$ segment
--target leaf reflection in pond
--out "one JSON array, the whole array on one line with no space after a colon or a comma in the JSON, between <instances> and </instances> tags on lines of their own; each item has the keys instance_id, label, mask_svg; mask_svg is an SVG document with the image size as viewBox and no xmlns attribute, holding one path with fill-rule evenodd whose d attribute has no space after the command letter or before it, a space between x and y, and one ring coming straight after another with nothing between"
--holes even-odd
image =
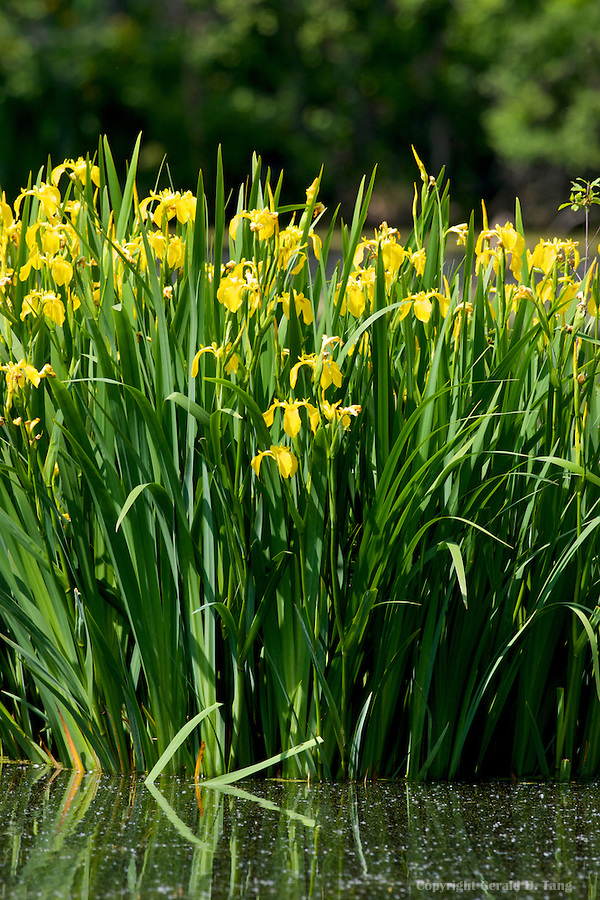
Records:
<instances>
[{"instance_id":1,"label":"leaf reflection in pond","mask_svg":"<svg viewBox=\"0 0 600 900\"><path fill-rule=\"evenodd\" d=\"M176 829L184 839L205 849L211 849L209 845L204 842L194 834L191 830L179 817L171 805L169 804L153 782L146 781L146 786L148 790L169 821Z\"/></svg>"},{"instance_id":2,"label":"leaf reflection in pond","mask_svg":"<svg viewBox=\"0 0 600 900\"><path fill-rule=\"evenodd\" d=\"M343 784L265 781L209 787L199 782L202 810L197 803L195 778L160 777L146 792L136 779L73 773L12 765L0 767L0 897L4 900L27 900L34 896L60 900L175 897L211 900L346 898L353 900L456 895L447 885L462 885L461 896L480 899L490 883L512 884L512 897L588 896L600 867L600 786L593 784L407 784L403 783ZM543 885L569 885L561 892Z\"/></svg>"}]
</instances>

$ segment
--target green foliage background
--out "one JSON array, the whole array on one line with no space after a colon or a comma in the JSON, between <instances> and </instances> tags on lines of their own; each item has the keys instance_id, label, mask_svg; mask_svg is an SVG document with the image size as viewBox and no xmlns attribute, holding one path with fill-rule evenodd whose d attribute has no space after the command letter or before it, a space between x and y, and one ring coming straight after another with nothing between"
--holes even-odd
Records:
<instances>
[{"instance_id":1,"label":"green foliage background","mask_svg":"<svg viewBox=\"0 0 600 900\"><path fill-rule=\"evenodd\" d=\"M12 196L23 186L29 171L50 153L54 162L95 149L99 133L109 133L116 159L125 160L139 130L145 135L139 175L151 184L165 152L176 184L193 187L200 167L212 181L217 145L222 143L225 168L235 185L245 177L253 149L276 171L284 167L289 193L304 189L325 161L323 190L328 201L353 197L358 178L378 163L379 170L372 212L375 217L405 215L414 173L410 145L414 144L432 172L446 164L458 204L469 209L483 197L511 209L514 192L523 197L530 224L554 214L571 178L591 173L600 163L600 6L592 0L356 0L5 0L0 11L0 185Z\"/></svg>"}]
</instances>

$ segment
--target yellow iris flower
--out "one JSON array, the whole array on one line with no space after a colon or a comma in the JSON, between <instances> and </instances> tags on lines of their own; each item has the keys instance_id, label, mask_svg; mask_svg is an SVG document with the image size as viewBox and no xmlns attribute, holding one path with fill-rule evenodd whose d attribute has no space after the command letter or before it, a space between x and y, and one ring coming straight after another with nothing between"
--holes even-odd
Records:
<instances>
[{"instance_id":1,"label":"yellow iris flower","mask_svg":"<svg viewBox=\"0 0 600 900\"><path fill-rule=\"evenodd\" d=\"M250 222L250 227L251 231L255 232L260 240L269 240L278 229L278 213L268 208L250 210L248 211L244 210L234 216L230 223L229 232L232 239L235 240L239 223L242 218L247 218Z\"/></svg>"},{"instance_id":2,"label":"yellow iris flower","mask_svg":"<svg viewBox=\"0 0 600 900\"><path fill-rule=\"evenodd\" d=\"M42 378L47 377L55 377L55 373L50 365L46 364L40 372L33 365L26 363L23 358L17 363L9 363L5 365L0 365L0 370L5 372L7 391L6 409L9 410L12 404L12 399L15 392L24 388L27 382L32 383L37 389Z\"/></svg>"},{"instance_id":3,"label":"yellow iris flower","mask_svg":"<svg viewBox=\"0 0 600 900\"><path fill-rule=\"evenodd\" d=\"M366 260L375 261L381 251L386 288L389 290L405 260L411 260L414 255L416 259L415 265L420 269L421 263L421 257L417 254L413 254L399 243L400 234L398 230L389 226L384 221L375 231L374 239L363 239L359 244L353 258L355 270L349 277L347 288L347 298L349 311L358 318L364 312L365 304L359 295L359 290L366 291L369 302L373 301L376 270L373 266L361 268L366 256ZM341 309L342 314L345 314L346 298L344 298ZM424 267L424 255L422 264Z\"/></svg>"},{"instance_id":4,"label":"yellow iris flower","mask_svg":"<svg viewBox=\"0 0 600 900\"><path fill-rule=\"evenodd\" d=\"M360 272L353 272L348 278L345 295L340 306L340 314L345 315L347 309L354 317L359 318L364 312L366 305L366 296L362 289L360 278ZM339 298L336 294L336 303Z\"/></svg>"},{"instance_id":5,"label":"yellow iris flower","mask_svg":"<svg viewBox=\"0 0 600 900\"><path fill-rule=\"evenodd\" d=\"M23 190L18 196L15 202L15 214L18 216L21 203L24 197L29 195L36 197L39 201L47 218L52 218L56 213L61 201L61 194L57 187L41 181L40 185L28 190Z\"/></svg>"},{"instance_id":6,"label":"yellow iris flower","mask_svg":"<svg viewBox=\"0 0 600 900\"><path fill-rule=\"evenodd\" d=\"M314 434L318 426L320 417L318 409L307 400L287 401L274 400L268 410L263 414L263 418L268 428L273 424L275 409L280 408L284 411L284 432L294 439L299 432L301 427L301 421L299 412L299 408L303 407L307 409L311 428Z\"/></svg>"},{"instance_id":7,"label":"yellow iris flower","mask_svg":"<svg viewBox=\"0 0 600 900\"><path fill-rule=\"evenodd\" d=\"M324 416L330 421L337 419L342 425L346 429L351 425L351 417L357 417L362 409L360 405L353 405L346 407L340 407L340 401L331 404L323 399L322 406Z\"/></svg>"},{"instance_id":8,"label":"yellow iris flower","mask_svg":"<svg viewBox=\"0 0 600 900\"><path fill-rule=\"evenodd\" d=\"M281 476L285 478L293 477L297 470L298 466L298 460L291 451L287 447L280 445L271 445L269 450L259 452L251 461L251 465L258 479L260 468L263 457L269 457L274 458L276 462Z\"/></svg>"},{"instance_id":9,"label":"yellow iris flower","mask_svg":"<svg viewBox=\"0 0 600 900\"><path fill-rule=\"evenodd\" d=\"M449 309L450 301L448 297L436 291L431 291L427 292L420 292L410 296L407 300L403 302L399 309L399 317L400 321L406 317L412 308L416 318L425 323L429 322L432 313L433 307L431 300L433 297L437 298L442 316L445 317Z\"/></svg>"},{"instance_id":10,"label":"yellow iris flower","mask_svg":"<svg viewBox=\"0 0 600 900\"><path fill-rule=\"evenodd\" d=\"M320 178L316 177L311 184L306 190L306 201L309 205L317 194L320 182Z\"/></svg>"},{"instance_id":11,"label":"yellow iris flower","mask_svg":"<svg viewBox=\"0 0 600 900\"><path fill-rule=\"evenodd\" d=\"M12 306L10 297L6 295L6 289L12 287L14 284L14 270L9 268L5 269L0 269L0 293L9 306Z\"/></svg>"},{"instance_id":12,"label":"yellow iris flower","mask_svg":"<svg viewBox=\"0 0 600 900\"><path fill-rule=\"evenodd\" d=\"M176 216L181 225L195 220L197 200L189 190L183 193L166 189L158 193L152 191L140 204L140 213L144 219L147 214L147 207L153 201L159 201L150 216L158 229L162 228L164 215L168 222Z\"/></svg>"},{"instance_id":13,"label":"yellow iris flower","mask_svg":"<svg viewBox=\"0 0 600 900\"><path fill-rule=\"evenodd\" d=\"M531 288L521 284L515 289L514 285L505 285L505 298L507 305L510 304L511 312L516 313L520 305L521 301L534 301L534 294ZM462 309L462 303L456 309ZM470 312L472 312L472 308L471 306Z\"/></svg>"},{"instance_id":14,"label":"yellow iris flower","mask_svg":"<svg viewBox=\"0 0 600 900\"><path fill-rule=\"evenodd\" d=\"M41 421L39 417L31 420L22 421L22 417L20 416L12 420L14 425L18 427L23 426L29 438L30 445L33 445L35 441L41 439L41 432L37 433L34 433L37 425Z\"/></svg>"},{"instance_id":15,"label":"yellow iris flower","mask_svg":"<svg viewBox=\"0 0 600 900\"><path fill-rule=\"evenodd\" d=\"M471 302L457 304L454 313L455 319L453 331L453 338L456 347L460 334L463 322L469 322L473 312L473 307Z\"/></svg>"},{"instance_id":16,"label":"yellow iris flower","mask_svg":"<svg viewBox=\"0 0 600 900\"><path fill-rule=\"evenodd\" d=\"M364 312L367 305L367 299L371 304L374 296L375 276L375 270L371 268L369 269L357 269L349 275L344 296L340 308L340 314L345 315L347 309L355 318L359 318ZM335 297L336 305L339 299L339 294L340 286L338 286Z\"/></svg>"},{"instance_id":17,"label":"yellow iris flower","mask_svg":"<svg viewBox=\"0 0 600 900\"><path fill-rule=\"evenodd\" d=\"M69 177L78 180L85 186L87 180L88 162L80 156L76 161L70 160L66 160L60 165L54 168L51 174L51 182L56 186L64 172L70 172ZM100 171L97 165L90 166L90 172L92 181L98 188L100 185Z\"/></svg>"},{"instance_id":18,"label":"yellow iris flower","mask_svg":"<svg viewBox=\"0 0 600 900\"><path fill-rule=\"evenodd\" d=\"M19 280L26 281L30 274L32 269L39 271L45 266L49 269L56 284L62 286L69 284L73 277L73 266L68 260L61 256L50 256L37 250L29 255L27 262L19 269Z\"/></svg>"},{"instance_id":19,"label":"yellow iris flower","mask_svg":"<svg viewBox=\"0 0 600 900\"><path fill-rule=\"evenodd\" d=\"M6 195L3 191L0 201L0 220L6 229L7 228L14 224L14 216L11 207L6 200Z\"/></svg>"},{"instance_id":20,"label":"yellow iris flower","mask_svg":"<svg viewBox=\"0 0 600 900\"><path fill-rule=\"evenodd\" d=\"M478 273L481 266L486 267L491 260L495 274L498 273L500 260L503 254L510 254L510 261L509 266L517 281L521 282L522 258L525 247L525 240L516 230L512 224L507 222L504 226L498 226L492 230L488 229L484 219L484 230L479 234L475 248L477 260L476 265L476 273ZM496 242L495 246L490 245L492 240Z\"/></svg>"},{"instance_id":21,"label":"yellow iris flower","mask_svg":"<svg viewBox=\"0 0 600 900\"><path fill-rule=\"evenodd\" d=\"M210 353L220 360L226 359L225 370L226 374L237 373L240 363L239 357L236 352L231 353L232 346L230 342L224 347L217 347L216 341L209 346L201 347L193 359L191 370L191 377L197 377L199 370L199 365L200 357L205 353Z\"/></svg>"},{"instance_id":22,"label":"yellow iris flower","mask_svg":"<svg viewBox=\"0 0 600 900\"><path fill-rule=\"evenodd\" d=\"M410 261L415 269L417 276L422 277L425 269L426 259L426 253L424 248L421 248L420 250L410 253Z\"/></svg>"},{"instance_id":23,"label":"yellow iris flower","mask_svg":"<svg viewBox=\"0 0 600 900\"><path fill-rule=\"evenodd\" d=\"M387 222L383 222L374 232L374 238L369 240L362 240L359 244L355 253L353 261L356 267L361 266L366 250L368 258L376 260L379 248L381 251L384 269L392 275L396 274L406 258L410 258L410 251L406 250L399 242L400 232L395 228L388 226Z\"/></svg>"},{"instance_id":24,"label":"yellow iris flower","mask_svg":"<svg viewBox=\"0 0 600 900\"><path fill-rule=\"evenodd\" d=\"M47 261L47 256L39 251L31 253L26 263L19 269L19 277L20 281L26 281L30 274L32 268L39 271Z\"/></svg>"},{"instance_id":25,"label":"yellow iris flower","mask_svg":"<svg viewBox=\"0 0 600 900\"><path fill-rule=\"evenodd\" d=\"M306 253L302 252L301 247L303 232L299 227L292 224L279 232L278 253L278 267L285 270L293 259L294 264L289 273L294 275L300 272L306 260Z\"/></svg>"},{"instance_id":26,"label":"yellow iris flower","mask_svg":"<svg viewBox=\"0 0 600 900\"><path fill-rule=\"evenodd\" d=\"M165 234L161 231L154 231L147 235L149 243L157 258L161 260L163 259L167 239Z\"/></svg>"},{"instance_id":27,"label":"yellow iris flower","mask_svg":"<svg viewBox=\"0 0 600 900\"><path fill-rule=\"evenodd\" d=\"M35 252L38 248L38 235L40 242L42 251L52 256L59 252L61 245L61 232L64 230L62 226L56 226L49 222L38 222L26 230L26 242L30 252Z\"/></svg>"},{"instance_id":28,"label":"yellow iris flower","mask_svg":"<svg viewBox=\"0 0 600 900\"><path fill-rule=\"evenodd\" d=\"M170 236L169 239L167 253L167 264L171 269L183 267L185 259L186 245L182 239L176 236Z\"/></svg>"},{"instance_id":29,"label":"yellow iris flower","mask_svg":"<svg viewBox=\"0 0 600 900\"><path fill-rule=\"evenodd\" d=\"M332 383L337 387L341 387L342 383L342 376L338 364L333 360L331 360L325 355L318 356L314 354L302 354L298 361L292 368L290 374L290 383L292 388L295 388L299 370L302 366L307 365L313 370L313 381L320 363L322 366L320 380L320 386L325 391Z\"/></svg>"},{"instance_id":30,"label":"yellow iris flower","mask_svg":"<svg viewBox=\"0 0 600 900\"><path fill-rule=\"evenodd\" d=\"M458 246L462 246L466 245L469 230L469 226L465 223L461 223L461 224L448 228L446 234L452 233L456 235L456 242Z\"/></svg>"},{"instance_id":31,"label":"yellow iris flower","mask_svg":"<svg viewBox=\"0 0 600 900\"><path fill-rule=\"evenodd\" d=\"M63 301L55 292L34 290L28 293L23 300L20 317L23 322L28 314L33 314L42 313L59 326L63 325L65 317L65 309Z\"/></svg>"},{"instance_id":32,"label":"yellow iris flower","mask_svg":"<svg viewBox=\"0 0 600 900\"><path fill-rule=\"evenodd\" d=\"M572 270L576 272L580 259L578 248L578 242L569 240L562 240L555 238L551 241L547 240L540 240L532 252L528 251L527 256L529 264L533 268L542 270L546 275L550 275L557 263L562 264L567 263Z\"/></svg>"},{"instance_id":33,"label":"yellow iris flower","mask_svg":"<svg viewBox=\"0 0 600 900\"><path fill-rule=\"evenodd\" d=\"M305 324L310 325L314 318L314 316L310 301L302 292L294 293L294 299L297 316L302 315ZM279 297L279 302L281 302L285 316L289 319L290 301L290 292L284 292Z\"/></svg>"},{"instance_id":34,"label":"yellow iris flower","mask_svg":"<svg viewBox=\"0 0 600 900\"><path fill-rule=\"evenodd\" d=\"M245 278L243 272L245 261L242 261L233 268L229 275L222 277L217 290L217 298L221 303L225 305L230 312L235 313L239 309L242 304L243 298L243 293L248 286Z\"/></svg>"},{"instance_id":35,"label":"yellow iris flower","mask_svg":"<svg viewBox=\"0 0 600 900\"><path fill-rule=\"evenodd\" d=\"M306 245L302 245L303 230L292 223L278 233L277 253L278 267L286 270L293 260L294 264L289 273L293 275L301 271L307 257L305 250ZM320 258L322 243L320 237L311 229L307 235L312 243L313 253L318 261Z\"/></svg>"},{"instance_id":36,"label":"yellow iris flower","mask_svg":"<svg viewBox=\"0 0 600 900\"><path fill-rule=\"evenodd\" d=\"M71 262L60 256L54 256L49 262L49 266L54 280L57 285L62 286L69 284L73 277L73 268Z\"/></svg>"},{"instance_id":37,"label":"yellow iris flower","mask_svg":"<svg viewBox=\"0 0 600 900\"><path fill-rule=\"evenodd\" d=\"M224 268L228 273L221 278L217 292L217 299L233 313L237 312L242 304L246 292L249 309L249 314L252 315L260 305L261 298L260 287L253 262L243 259L237 264L230 263Z\"/></svg>"}]
</instances>

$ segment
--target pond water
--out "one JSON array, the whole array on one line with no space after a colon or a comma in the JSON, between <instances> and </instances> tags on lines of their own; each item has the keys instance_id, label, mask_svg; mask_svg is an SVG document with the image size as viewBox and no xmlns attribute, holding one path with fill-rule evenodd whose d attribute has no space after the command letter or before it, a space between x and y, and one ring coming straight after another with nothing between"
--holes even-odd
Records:
<instances>
[{"instance_id":1,"label":"pond water","mask_svg":"<svg viewBox=\"0 0 600 900\"><path fill-rule=\"evenodd\" d=\"M162 777L151 789L137 779L58 772L6 763L0 771L0 898L86 898L90 900L176 898L241 900L245 898L375 900L406 897L539 898L550 897L596 898L600 868L600 785L516 783L442 784L369 783L340 785L270 781L245 782L219 790L203 788L196 792L193 780Z\"/></svg>"}]
</instances>

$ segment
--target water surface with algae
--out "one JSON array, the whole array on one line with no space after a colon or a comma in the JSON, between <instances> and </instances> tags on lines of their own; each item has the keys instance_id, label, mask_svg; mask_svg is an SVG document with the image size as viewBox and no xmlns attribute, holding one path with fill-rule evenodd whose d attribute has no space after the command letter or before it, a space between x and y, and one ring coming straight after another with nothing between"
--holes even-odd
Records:
<instances>
[{"instance_id":1,"label":"water surface with algae","mask_svg":"<svg viewBox=\"0 0 600 900\"><path fill-rule=\"evenodd\" d=\"M596 897L600 858L600 785L515 783L445 784L370 783L339 785L255 780L220 789L196 788L192 779L162 777L149 788L142 779L52 771L45 768L7 764L0 770L0 898L87 898L91 900L177 898L240 900L246 898L372 900L409 897Z\"/></svg>"}]
</instances>

